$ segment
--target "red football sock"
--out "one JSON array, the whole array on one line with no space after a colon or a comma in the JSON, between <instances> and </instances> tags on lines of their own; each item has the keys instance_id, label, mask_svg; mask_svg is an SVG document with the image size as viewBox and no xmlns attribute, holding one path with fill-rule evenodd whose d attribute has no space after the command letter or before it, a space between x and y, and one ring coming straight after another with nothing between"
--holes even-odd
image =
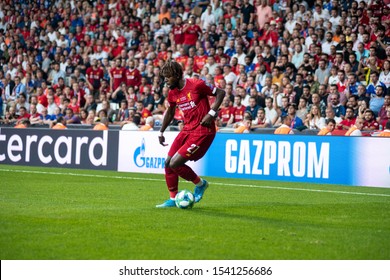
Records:
<instances>
[{"instance_id":1,"label":"red football sock","mask_svg":"<svg viewBox=\"0 0 390 280\"><path fill-rule=\"evenodd\" d=\"M174 169L173 170L174 172L184 179L188 181L194 182L193 181L198 177L196 173L187 165L183 165Z\"/></svg>"},{"instance_id":2,"label":"red football sock","mask_svg":"<svg viewBox=\"0 0 390 280\"><path fill-rule=\"evenodd\" d=\"M201 179L198 175L195 179L196 180L191 181L196 185L199 184L201 180Z\"/></svg>"},{"instance_id":3,"label":"red football sock","mask_svg":"<svg viewBox=\"0 0 390 280\"><path fill-rule=\"evenodd\" d=\"M178 184L179 178L178 174L175 173L173 169L169 167L165 167L165 177L167 186L170 193L170 197L173 198L175 197L177 192L178 192Z\"/></svg>"}]
</instances>

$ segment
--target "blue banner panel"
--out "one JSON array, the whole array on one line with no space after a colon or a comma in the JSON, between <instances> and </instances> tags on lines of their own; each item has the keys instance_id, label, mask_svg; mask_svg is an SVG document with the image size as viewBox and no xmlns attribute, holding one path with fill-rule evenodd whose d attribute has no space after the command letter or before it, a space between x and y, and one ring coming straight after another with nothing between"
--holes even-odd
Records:
<instances>
[{"instance_id":1,"label":"blue banner panel","mask_svg":"<svg viewBox=\"0 0 390 280\"><path fill-rule=\"evenodd\" d=\"M285 181L294 182L307 182L333 184L377 186L390 187L390 176L389 172L390 160L390 151L380 147L389 147L390 139L379 139L379 137L363 138L359 137L317 136L307 136L256 134L225 134L219 133L215 139L212 146L206 155L203 172L206 176L215 176L219 177ZM373 163L374 160L376 173L366 173L364 179L360 173L362 169L371 171L372 167L368 165ZM369 148L369 152L363 153L367 156L361 158L362 153Z\"/></svg>"}]
</instances>

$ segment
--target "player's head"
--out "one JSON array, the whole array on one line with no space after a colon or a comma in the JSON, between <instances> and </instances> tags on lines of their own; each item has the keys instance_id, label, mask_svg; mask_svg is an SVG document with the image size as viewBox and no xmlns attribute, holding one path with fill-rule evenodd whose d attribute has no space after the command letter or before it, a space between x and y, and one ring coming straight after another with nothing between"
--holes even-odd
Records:
<instances>
[{"instance_id":1,"label":"player's head","mask_svg":"<svg viewBox=\"0 0 390 280\"><path fill-rule=\"evenodd\" d=\"M180 64L173 60L168 60L163 66L161 70L161 74L164 78L166 85L171 89L173 89L179 87L179 82L182 78L183 74L183 70Z\"/></svg>"}]
</instances>

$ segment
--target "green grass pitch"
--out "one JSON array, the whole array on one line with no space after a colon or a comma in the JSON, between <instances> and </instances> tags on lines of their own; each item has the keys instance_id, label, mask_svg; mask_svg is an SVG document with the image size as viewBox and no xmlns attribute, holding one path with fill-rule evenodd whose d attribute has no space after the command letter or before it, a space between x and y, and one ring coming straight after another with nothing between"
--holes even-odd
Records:
<instances>
[{"instance_id":1,"label":"green grass pitch","mask_svg":"<svg viewBox=\"0 0 390 280\"><path fill-rule=\"evenodd\" d=\"M243 260L276 259L283 260L300 259L304 260L353 259L390 259L390 189L262 181L209 178L210 186L201 202L195 205L192 210L170 209L156 209L155 205L168 198L163 175L126 173L0 165L0 256L2 260L12 259L107 260L192 260ZM192 183L180 182L180 189L193 189Z\"/></svg>"}]
</instances>

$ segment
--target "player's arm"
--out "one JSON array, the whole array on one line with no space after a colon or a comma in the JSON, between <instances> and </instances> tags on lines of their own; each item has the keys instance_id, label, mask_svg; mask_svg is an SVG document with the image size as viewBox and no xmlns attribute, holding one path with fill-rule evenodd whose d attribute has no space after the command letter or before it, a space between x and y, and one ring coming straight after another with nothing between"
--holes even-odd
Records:
<instances>
[{"instance_id":1,"label":"player's arm","mask_svg":"<svg viewBox=\"0 0 390 280\"><path fill-rule=\"evenodd\" d=\"M209 112L203 118L200 125L208 127L211 124L214 117L217 116L217 112L219 108L222 103L225 96L225 91L219 88L214 88L213 93L214 94L216 95L216 100L213 105Z\"/></svg>"},{"instance_id":2,"label":"player's arm","mask_svg":"<svg viewBox=\"0 0 390 280\"><path fill-rule=\"evenodd\" d=\"M169 106L166 110L166 111L160 131L159 142L159 143L164 146L166 146L169 144L165 144L165 138L163 135L164 132L169 125L173 119L175 114L176 106Z\"/></svg>"}]
</instances>

